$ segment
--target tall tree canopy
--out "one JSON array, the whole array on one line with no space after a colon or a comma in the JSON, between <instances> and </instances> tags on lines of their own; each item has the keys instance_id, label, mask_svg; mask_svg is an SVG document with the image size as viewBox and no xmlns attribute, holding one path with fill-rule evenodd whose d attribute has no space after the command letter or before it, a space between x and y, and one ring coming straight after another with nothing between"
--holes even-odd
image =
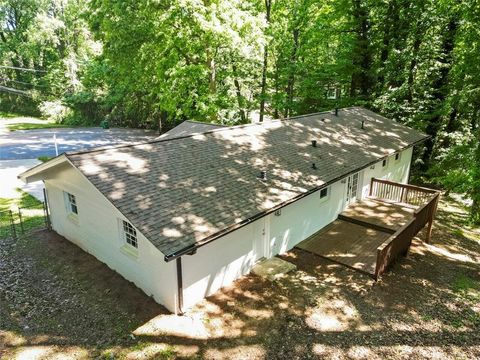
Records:
<instances>
[{"instance_id":1,"label":"tall tree canopy","mask_svg":"<svg viewBox=\"0 0 480 360\"><path fill-rule=\"evenodd\" d=\"M95 124L106 118L118 125L166 129L185 119L235 124L271 117L279 118L355 104L369 107L387 116L424 131L431 136L417 158L416 167L427 181L435 182L448 190L468 193L473 200L471 217L480 222L480 63L478 59L480 32L480 0L324 0L145 0L0 0L0 99L2 108L20 111L41 111L59 121Z\"/></svg>"}]
</instances>

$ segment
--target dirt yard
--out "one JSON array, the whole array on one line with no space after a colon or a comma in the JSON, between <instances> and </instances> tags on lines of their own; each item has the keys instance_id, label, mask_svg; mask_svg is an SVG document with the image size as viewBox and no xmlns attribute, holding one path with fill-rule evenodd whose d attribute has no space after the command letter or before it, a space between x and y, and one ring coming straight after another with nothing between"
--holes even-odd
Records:
<instances>
[{"instance_id":1,"label":"dirt yard","mask_svg":"<svg viewBox=\"0 0 480 360\"><path fill-rule=\"evenodd\" d=\"M299 250L288 253L283 258L296 264L299 270L273 283L251 275L204 301L182 317L172 315L110 269L65 240L51 233L39 232L16 243L0 240L0 359L62 359L66 358L147 359L203 358L212 359L309 359L322 358L345 359L413 359L418 358L441 359L467 359L480 358L480 230L469 228L465 222L466 212L457 202L442 200L432 244L427 246L417 239L408 257L400 261L377 283L366 276Z\"/></svg>"}]
</instances>

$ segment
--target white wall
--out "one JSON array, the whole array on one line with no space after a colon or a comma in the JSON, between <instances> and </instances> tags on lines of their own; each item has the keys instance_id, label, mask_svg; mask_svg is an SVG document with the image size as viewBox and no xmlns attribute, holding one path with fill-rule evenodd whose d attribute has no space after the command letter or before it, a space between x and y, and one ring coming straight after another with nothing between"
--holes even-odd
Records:
<instances>
[{"instance_id":1,"label":"white wall","mask_svg":"<svg viewBox=\"0 0 480 360\"><path fill-rule=\"evenodd\" d=\"M171 311L175 312L177 297L176 268L174 262L166 263L161 252L157 249L137 230L138 250L138 256L134 256L122 250L123 245L130 246L121 239L118 219L127 220L92 184L87 181L79 171L71 166L67 165L45 182L50 209L52 226L55 231L80 247L116 271L128 280L133 282L147 294ZM78 208L78 224L69 218L65 205L63 190L75 195Z\"/></svg>"},{"instance_id":2,"label":"white wall","mask_svg":"<svg viewBox=\"0 0 480 360\"><path fill-rule=\"evenodd\" d=\"M205 297L214 293L219 289L230 284L235 280L250 272L256 260L263 256L271 257L289 250L297 244L334 220L344 208L344 196L345 186L340 181L330 186L328 198L320 200L319 190L281 209L281 216L271 214L224 236L198 249L194 256L182 256L184 295L184 308L188 308ZM263 229L265 229L265 240L268 244L269 252L259 254L261 248Z\"/></svg>"},{"instance_id":3,"label":"white wall","mask_svg":"<svg viewBox=\"0 0 480 360\"><path fill-rule=\"evenodd\" d=\"M318 191L306 197L283 208L282 208L280 217L273 214L268 215L269 231L269 243L271 251L271 256L283 253L291 249L297 244L316 232L336 219L339 213L343 211L345 206L345 198L346 184L339 181L329 186L329 194L326 200L320 198L320 192Z\"/></svg>"},{"instance_id":4,"label":"white wall","mask_svg":"<svg viewBox=\"0 0 480 360\"><path fill-rule=\"evenodd\" d=\"M271 214L224 236L198 249L195 255L182 257L183 267L184 305L185 309L200 301L206 296L213 294L222 287L230 285L233 281L250 272L257 259L264 255L258 253L260 248L257 243L262 242L262 230L265 229L265 235L269 250L267 257L271 257L286 252L305 239L336 219L339 213L343 211L345 206L346 183L339 181L330 186L328 201L320 201L320 195L318 191L281 209L281 216ZM359 194L367 193L371 177L388 178L396 181L407 182L412 149L407 149L401 156L400 160L396 161L392 158L387 167L383 169L380 162L376 164L375 169L365 169L359 172Z\"/></svg>"},{"instance_id":5,"label":"white wall","mask_svg":"<svg viewBox=\"0 0 480 360\"><path fill-rule=\"evenodd\" d=\"M198 249L196 254L182 256L183 274L183 289L184 309L191 306L242 276L250 272L256 261L263 256L270 257L283 253L291 249L297 244L333 221L345 207L346 184L339 181L329 186L328 200L321 200L319 190L281 209L280 216L270 214L220 238ZM52 225L57 232L84 249L134 283L148 295L153 295L156 301L164 305L172 312L176 311L177 293L176 262L164 263L163 255L139 233L138 258L133 258L121 251L122 244L119 238L118 219L125 219L112 204L75 169L70 166L66 166L45 182L50 205ZM359 189L363 197L367 195L371 176L403 182L407 182L412 150L411 148L404 151L397 162L391 156L387 168L382 168L381 162L377 163L373 169L368 168L361 171L359 175ZM79 224L69 221L64 204L63 190L76 195L79 214ZM262 250L268 247L268 253Z\"/></svg>"},{"instance_id":6,"label":"white wall","mask_svg":"<svg viewBox=\"0 0 480 360\"><path fill-rule=\"evenodd\" d=\"M399 160L395 160L395 155L391 156L388 158L386 167L382 167L382 160L374 165L374 169L368 168L364 169L364 175L361 187L362 198L368 196L370 186L370 182L372 177L390 180L402 183L407 183L409 177L413 148L411 147L401 152Z\"/></svg>"}]
</instances>

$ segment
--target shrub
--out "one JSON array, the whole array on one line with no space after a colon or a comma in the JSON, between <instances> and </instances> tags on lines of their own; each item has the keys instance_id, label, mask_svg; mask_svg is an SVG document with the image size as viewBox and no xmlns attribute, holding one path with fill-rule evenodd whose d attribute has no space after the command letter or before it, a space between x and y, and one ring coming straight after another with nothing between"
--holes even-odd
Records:
<instances>
[{"instance_id":1,"label":"shrub","mask_svg":"<svg viewBox=\"0 0 480 360\"><path fill-rule=\"evenodd\" d=\"M68 117L72 115L72 110L68 107L62 104L61 100L55 100L53 101L45 101L40 104L39 109L43 117L49 120L53 121L57 123L63 123Z\"/></svg>"}]
</instances>

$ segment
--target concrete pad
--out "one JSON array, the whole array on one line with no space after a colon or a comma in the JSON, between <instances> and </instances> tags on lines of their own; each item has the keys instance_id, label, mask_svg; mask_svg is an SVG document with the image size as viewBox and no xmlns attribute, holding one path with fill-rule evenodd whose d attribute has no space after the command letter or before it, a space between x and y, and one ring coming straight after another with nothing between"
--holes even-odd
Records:
<instances>
[{"instance_id":1,"label":"concrete pad","mask_svg":"<svg viewBox=\"0 0 480 360\"><path fill-rule=\"evenodd\" d=\"M42 162L37 159L24 159L22 160L8 160L0 161L0 198L16 198L20 196L20 193L15 189L19 188L40 200L43 201L43 182L39 181L31 184L26 184L17 178L19 174Z\"/></svg>"},{"instance_id":2,"label":"concrete pad","mask_svg":"<svg viewBox=\"0 0 480 360\"><path fill-rule=\"evenodd\" d=\"M263 261L257 264L253 267L252 272L256 275L267 278L272 281L282 277L286 274L297 269L296 265L289 262L281 259L277 257L274 257Z\"/></svg>"},{"instance_id":3,"label":"concrete pad","mask_svg":"<svg viewBox=\"0 0 480 360\"><path fill-rule=\"evenodd\" d=\"M201 316L186 316L188 315L180 316L172 314L170 315L160 315L150 320L132 332L136 336L169 336L182 338L206 340L209 336L209 333Z\"/></svg>"}]
</instances>

